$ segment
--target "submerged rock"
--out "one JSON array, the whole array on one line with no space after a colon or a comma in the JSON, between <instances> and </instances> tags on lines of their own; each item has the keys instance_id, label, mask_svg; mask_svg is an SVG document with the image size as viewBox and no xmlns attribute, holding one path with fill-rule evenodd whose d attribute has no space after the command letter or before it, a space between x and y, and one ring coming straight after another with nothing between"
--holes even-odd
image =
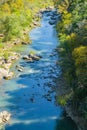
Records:
<instances>
[{"instance_id":1,"label":"submerged rock","mask_svg":"<svg viewBox=\"0 0 87 130\"><path fill-rule=\"evenodd\" d=\"M53 100L49 97L48 99L47 97L47 101L51 101Z\"/></svg>"},{"instance_id":2,"label":"submerged rock","mask_svg":"<svg viewBox=\"0 0 87 130\"><path fill-rule=\"evenodd\" d=\"M56 24L56 21L55 20L51 20L50 19L49 24L52 25Z\"/></svg>"},{"instance_id":3,"label":"submerged rock","mask_svg":"<svg viewBox=\"0 0 87 130\"><path fill-rule=\"evenodd\" d=\"M34 100L35 102L34 98L30 98L30 100L33 104Z\"/></svg>"}]
</instances>

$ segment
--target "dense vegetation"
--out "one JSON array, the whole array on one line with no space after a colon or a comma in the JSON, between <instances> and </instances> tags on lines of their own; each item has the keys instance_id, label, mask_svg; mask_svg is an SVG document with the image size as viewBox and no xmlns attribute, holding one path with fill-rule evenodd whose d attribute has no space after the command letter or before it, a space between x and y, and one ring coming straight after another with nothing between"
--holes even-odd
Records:
<instances>
[{"instance_id":1,"label":"dense vegetation","mask_svg":"<svg viewBox=\"0 0 87 130\"><path fill-rule=\"evenodd\" d=\"M74 107L74 111L76 108L82 117L83 116L86 120L87 118L87 1L85 0L74 0L76 1L70 0L54 0L55 7L58 9L58 14L59 12L61 16L59 21L58 22L57 26L58 36L60 40L60 44L58 49L60 53L61 59L60 63L62 67L63 73L64 76L67 82L67 85L71 88L72 92L72 106Z\"/></svg>"},{"instance_id":2,"label":"dense vegetation","mask_svg":"<svg viewBox=\"0 0 87 130\"><path fill-rule=\"evenodd\" d=\"M36 0L25 0L27 1L21 0L14 0L12 1L8 0L8 1L0 5L0 34L1 32L4 36L4 41L7 41L18 37L22 37L23 30L25 30L27 26L28 27L30 28L32 26L30 25L33 19L35 14L38 10L39 9L42 7L44 7L42 8L46 7L47 4L44 4L43 1L39 0L38 1Z\"/></svg>"},{"instance_id":3,"label":"dense vegetation","mask_svg":"<svg viewBox=\"0 0 87 130\"><path fill-rule=\"evenodd\" d=\"M33 23L34 21L38 21L40 19L39 16L36 16L35 18L36 13L42 8L46 8L47 6L51 4L51 0L45 0L45 3L44 0L14 0L10 1L12 0L2 0L0 4L0 56L2 56L6 55L6 57L8 57L8 53L11 51L15 51L19 49L18 48L17 46L14 47L13 43L18 42L22 42L20 41L26 42L30 42L28 34L29 30L31 30L31 28L32 28L34 24ZM3 54L3 49L4 47L6 51ZM11 41L10 43L7 41Z\"/></svg>"},{"instance_id":4,"label":"dense vegetation","mask_svg":"<svg viewBox=\"0 0 87 130\"><path fill-rule=\"evenodd\" d=\"M61 58L60 65L61 63L63 73L68 85L72 90L72 106L79 111L80 114L86 119L87 119L87 4L86 0L53 0L56 8L58 9L58 14L59 12L61 16L59 21L58 22L57 26L58 36L60 40L60 44L58 48ZM8 57L9 52L14 50L15 48L12 43L14 43L15 39L22 39L22 41L28 41L27 36L25 36L27 28L28 32L33 26L33 22L34 18L37 22L39 19L39 17L35 16L39 9L44 8L51 4L52 0L11 0L13 1L7 0L7 2L4 2L0 3L0 56ZM5 52L4 53L3 48L5 48ZM10 43L7 41L11 41ZM71 96L66 96L69 97Z\"/></svg>"}]
</instances>

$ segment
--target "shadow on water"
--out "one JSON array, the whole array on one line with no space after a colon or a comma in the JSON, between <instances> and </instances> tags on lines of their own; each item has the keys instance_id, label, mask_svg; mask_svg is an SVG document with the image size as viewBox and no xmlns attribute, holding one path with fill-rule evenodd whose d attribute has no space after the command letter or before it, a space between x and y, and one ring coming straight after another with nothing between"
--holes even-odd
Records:
<instances>
[{"instance_id":1,"label":"shadow on water","mask_svg":"<svg viewBox=\"0 0 87 130\"><path fill-rule=\"evenodd\" d=\"M56 106L55 101L55 93L52 89L55 84L52 80L57 77L60 72L60 67L56 66L56 62L58 58L57 54L55 53L55 49L57 45L57 38L55 30L52 26L48 24L48 17L44 16L41 23L42 26L35 29L31 31L30 35L33 41L32 45L27 48L25 54L31 49L37 50L42 57L42 59L33 63L27 63L22 60L20 60L20 65L24 66L25 71L19 74L18 72L18 77L8 81L3 81L1 85L0 92L0 111L7 110L12 114L10 125L6 126L6 130L77 130L75 125L71 119L62 117L63 110L60 106Z\"/></svg>"},{"instance_id":2,"label":"shadow on water","mask_svg":"<svg viewBox=\"0 0 87 130\"><path fill-rule=\"evenodd\" d=\"M55 130L77 130L77 126L76 125L72 120L70 117L66 117L64 118L56 121L58 122L55 124L57 124ZM72 127L71 128L71 126L72 126Z\"/></svg>"},{"instance_id":3,"label":"shadow on water","mask_svg":"<svg viewBox=\"0 0 87 130\"><path fill-rule=\"evenodd\" d=\"M57 120L55 120L56 122L55 130L77 130L77 126L76 125L71 119L71 118L68 117L63 119ZM11 126L10 125L10 129L14 130L12 129L17 130L27 130L30 129L28 130L36 129L36 125L35 127L32 122L30 125L31 126L29 129L29 124L26 123L25 125L24 123L18 124L19 123L15 124ZM48 130L48 129L52 127L50 126L49 125L49 121L43 121L41 124L41 122L37 125L39 129L40 128L42 130ZM48 124L47 128L46 126L45 128L45 124ZM37 120L36 123L38 122ZM7 130L9 130L8 128Z\"/></svg>"}]
</instances>

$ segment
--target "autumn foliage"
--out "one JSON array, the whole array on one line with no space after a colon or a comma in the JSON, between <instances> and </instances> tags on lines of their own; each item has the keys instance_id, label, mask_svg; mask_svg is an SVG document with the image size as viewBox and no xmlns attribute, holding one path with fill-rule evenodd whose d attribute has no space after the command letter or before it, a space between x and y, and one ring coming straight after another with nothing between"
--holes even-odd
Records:
<instances>
[{"instance_id":1,"label":"autumn foliage","mask_svg":"<svg viewBox=\"0 0 87 130\"><path fill-rule=\"evenodd\" d=\"M67 82L67 85L72 89L73 93L72 101L75 109L76 108L85 118L86 120L87 118L87 1L85 0L74 0L76 1L70 0L54 0L55 7L57 8L58 12L61 16L59 22L58 20L57 26L58 36L60 40L60 43L59 48L62 48L62 51L60 52L61 60L61 64L64 76Z\"/></svg>"}]
</instances>

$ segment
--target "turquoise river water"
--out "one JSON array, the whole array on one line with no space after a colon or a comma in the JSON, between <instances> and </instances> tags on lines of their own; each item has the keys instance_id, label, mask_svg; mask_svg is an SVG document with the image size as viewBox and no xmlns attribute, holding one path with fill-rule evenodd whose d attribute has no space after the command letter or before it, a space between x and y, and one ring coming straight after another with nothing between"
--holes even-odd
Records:
<instances>
[{"instance_id":1,"label":"turquoise river water","mask_svg":"<svg viewBox=\"0 0 87 130\"><path fill-rule=\"evenodd\" d=\"M63 115L63 111L64 111L62 107L56 104L55 98L56 92L53 92L53 88L55 85L54 79L60 74L60 67L55 65L59 57L55 50L59 42L58 41L56 30L54 27L54 25L50 25L49 22L50 17L46 14L43 15L41 22L41 26L34 29L29 34L32 40L32 44L31 45L27 45L26 49L23 53L22 55L25 55L29 53L33 52L43 57L38 61L37 61L30 63L26 62L21 59L16 63L14 64L19 64L25 67L23 72L16 72L16 77L8 81L4 80L0 83L0 111L4 110L9 111L12 115L11 119L8 125L6 125L6 130L77 130L77 128L74 122L68 117L64 117ZM16 71L15 67L12 68Z\"/></svg>"}]
</instances>

